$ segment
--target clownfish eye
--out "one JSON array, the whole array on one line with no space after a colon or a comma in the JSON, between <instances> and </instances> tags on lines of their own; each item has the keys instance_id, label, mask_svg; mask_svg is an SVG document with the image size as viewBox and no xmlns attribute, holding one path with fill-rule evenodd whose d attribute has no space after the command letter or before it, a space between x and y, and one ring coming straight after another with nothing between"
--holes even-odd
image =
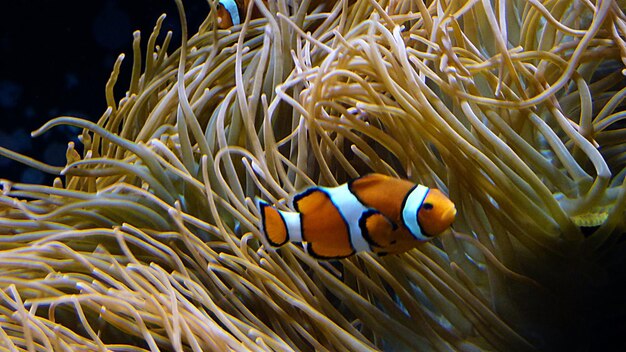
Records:
<instances>
[{"instance_id":1,"label":"clownfish eye","mask_svg":"<svg viewBox=\"0 0 626 352\"><path fill-rule=\"evenodd\" d=\"M430 210L433 209L433 204L431 203L424 203L422 206L422 208L426 210Z\"/></svg>"}]
</instances>

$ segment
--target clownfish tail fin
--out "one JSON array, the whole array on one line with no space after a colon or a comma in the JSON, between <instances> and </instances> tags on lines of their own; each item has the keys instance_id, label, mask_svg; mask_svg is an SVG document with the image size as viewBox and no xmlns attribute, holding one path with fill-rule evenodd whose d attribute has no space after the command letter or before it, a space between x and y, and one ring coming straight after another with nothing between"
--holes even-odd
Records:
<instances>
[{"instance_id":1,"label":"clownfish tail fin","mask_svg":"<svg viewBox=\"0 0 626 352\"><path fill-rule=\"evenodd\" d=\"M279 247L290 241L302 241L300 234L301 228L300 215L299 213L287 212L279 210L270 204L260 199L256 199L256 202L261 215L260 222L260 228L265 239L274 247Z\"/></svg>"}]
</instances>

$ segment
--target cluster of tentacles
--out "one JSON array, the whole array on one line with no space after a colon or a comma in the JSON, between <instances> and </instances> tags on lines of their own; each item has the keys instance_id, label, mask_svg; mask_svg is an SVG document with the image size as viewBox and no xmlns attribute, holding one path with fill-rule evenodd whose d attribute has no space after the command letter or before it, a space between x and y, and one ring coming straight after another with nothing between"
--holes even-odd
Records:
<instances>
[{"instance_id":1,"label":"cluster of tentacles","mask_svg":"<svg viewBox=\"0 0 626 352\"><path fill-rule=\"evenodd\" d=\"M72 117L55 118L33 134L37 136L60 124L82 127L82 148L68 144L66 167L52 167L0 147L0 154L60 176L52 186L20 184L2 180L0 192L0 346L12 350L173 350L177 351L274 350L355 350L520 351L609 342L623 318L624 293L614 281L624 276L623 236L626 224L626 143L624 65L626 57L626 18L617 1L377 1L369 0L342 1L315 8L289 1L255 1L266 16L226 30L215 30L215 4L196 34L188 37L182 14L183 46L169 49L171 33L157 43L163 18L159 18L143 52L136 36L131 83L126 95L118 100L112 95L123 57L118 58L105 93L110 107L96 123ZM253 201L255 195L288 210L288 195L311 184L334 185L370 171L394 175L445 190L458 207L457 222L441 238L402 255L379 257L365 253L337 262L315 261L293 243L275 251L259 242L258 213Z\"/></svg>"}]
</instances>

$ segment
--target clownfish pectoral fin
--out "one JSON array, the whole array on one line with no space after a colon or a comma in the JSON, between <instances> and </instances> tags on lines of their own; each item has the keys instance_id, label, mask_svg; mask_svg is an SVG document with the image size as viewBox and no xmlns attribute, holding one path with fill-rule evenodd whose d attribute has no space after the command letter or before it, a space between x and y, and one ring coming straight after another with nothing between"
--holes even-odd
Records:
<instances>
[{"instance_id":1,"label":"clownfish pectoral fin","mask_svg":"<svg viewBox=\"0 0 626 352\"><path fill-rule=\"evenodd\" d=\"M308 254L314 258L322 260L327 260L342 259L350 256L355 254L355 251L351 247L345 248L340 248L324 246L319 243L312 243L310 242L305 244L305 250Z\"/></svg>"},{"instance_id":2,"label":"clownfish pectoral fin","mask_svg":"<svg viewBox=\"0 0 626 352\"><path fill-rule=\"evenodd\" d=\"M364 212L359 220L359 226L364 239L373 247L386 248L391 240L391 234L397 227L397 225L384 215L376 210L370 208L368 211Z\"/></svg>"},{"instance_id":3,"label":"clownfish pectoral fin","mask_svg":"<svg viewBox=\"0 0 626 352\"><path fill-rule=\"evenodd\" d=\"M285 244L289 241L298 242L302 242L300 213L294 212L290 212L278 210L277 208L266 202L257 198L256 203L261 215L260 220L260 228L265 239L274 247L279 247Z\"/></svg>"}]
</instances>

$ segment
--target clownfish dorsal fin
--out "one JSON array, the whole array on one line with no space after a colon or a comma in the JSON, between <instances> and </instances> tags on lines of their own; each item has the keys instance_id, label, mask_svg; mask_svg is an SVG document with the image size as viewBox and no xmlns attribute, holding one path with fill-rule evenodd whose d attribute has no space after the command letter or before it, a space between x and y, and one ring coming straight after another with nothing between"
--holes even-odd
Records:
<instances>
[{"instance_id":1,"label":"clownfish dorsal fin","mask_svg":"<svg viewBox=\"0 0 626 352\"><path fill-rule=\"evenodd\" d=\"M328 201L328 197L327 193L323 191L320 187L310 187L299 193L294 196L292 200L292 204L296 212L306 212L313 209L320 207L322 203Z\"/></svg>"},{"instance_id":2,"label":"clownfish dorsal fin","mask_svg":"<svg viewBox=\"0 0 626 352\"><path fill-rule=\"evenodd\" d=\"M390 176L377 173L369 173L356 178L351 181L351 183L357 182L362 184L366 187L368 187L378 183L385 182L396 179Z\"/></svg>"}]
</instances>

